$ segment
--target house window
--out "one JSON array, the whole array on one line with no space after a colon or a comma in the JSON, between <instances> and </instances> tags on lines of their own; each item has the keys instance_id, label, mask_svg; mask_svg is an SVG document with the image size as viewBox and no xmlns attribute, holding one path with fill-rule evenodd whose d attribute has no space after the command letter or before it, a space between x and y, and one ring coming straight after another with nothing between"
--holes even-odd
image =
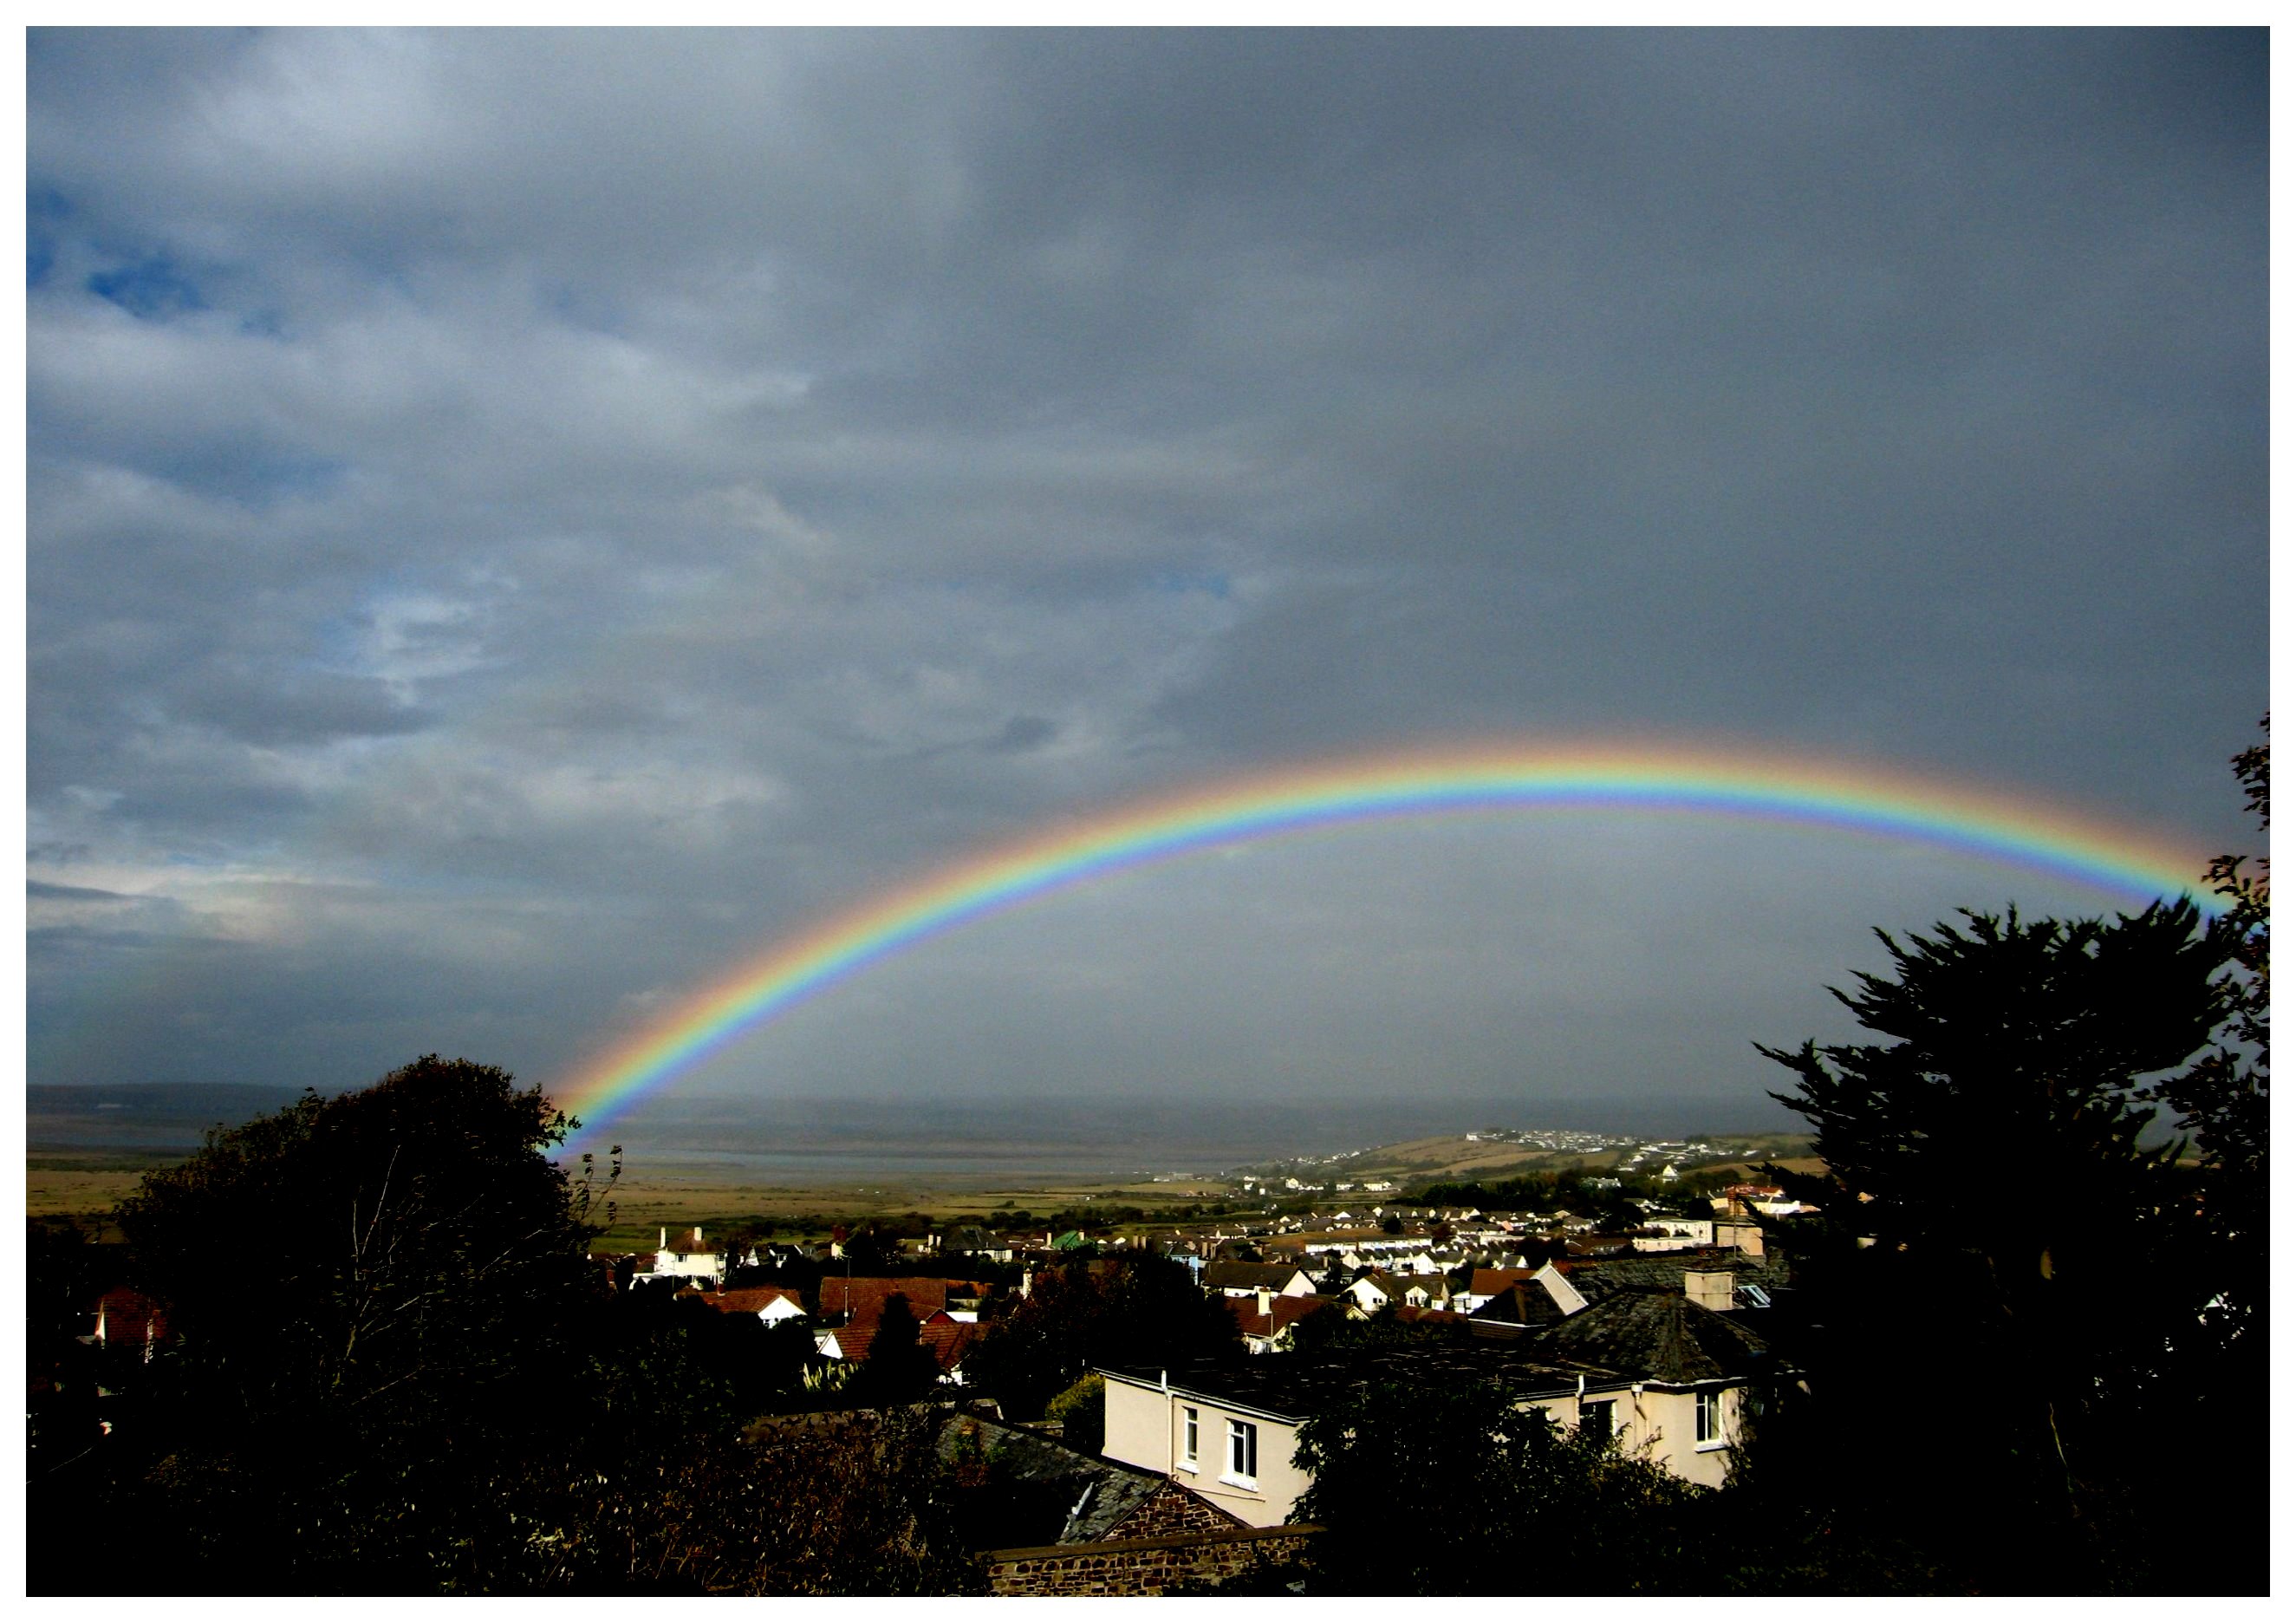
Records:
<instances>
[{"instance_id":1,"label":"house window","mask_svg":"<svg viewBox=\"0 0 2296 1623\"><path fill-rule=\"evenodd\" d=\"M1184 1405L1182 1409L1182 1433L1179 1462L1183 1468L1193 1471L1198 1467L1200 1428L1198 1409Z\"/></svg>"},{"instance_id":2,"label":"house window","mask_svg":"<svg viewBox=\"0 0 2296 1623\"><path fill-rule=\"evenodd\" d=\"M1228 1423L1228 1470L1223 1480L1246 1487L1256 1486L1257 1468L1257 1427L1253 1424L1231 1419Z\"/></svg>"},{"instance_id":3,"label":"house window","mask_svg":"<svg viewBox=\"0 0 2296 1623\"><path fill-rule=\"evenodd\" d=\"M1585 1401L1580 1407L1580 1429L1595 1438L1609 1438L1615 1429L1614 1411L1615 1400Z\"/></svg>"},{"instance_id":4,"label":"house window","mask_svg":"<svg viewBox=\"0 0 2296 1623\"><path fill-rule=\"evenodd\" d=\"M1702 1391L1696 1394L1696 1444L1701 1446L1719 1445L1724 1441L1723 1431L1722 1393L1718 1391Z\"/></svg>"}]
</instances>

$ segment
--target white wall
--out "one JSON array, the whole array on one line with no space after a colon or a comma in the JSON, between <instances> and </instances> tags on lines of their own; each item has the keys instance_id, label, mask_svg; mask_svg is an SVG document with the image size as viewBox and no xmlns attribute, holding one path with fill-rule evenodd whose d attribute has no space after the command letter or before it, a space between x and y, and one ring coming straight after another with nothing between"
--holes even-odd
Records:
<instances>
[{"instance_id":1,"label":"white wall","mask_svg":"<svg viewBox=\"0 0 2296 1623\"><path fill-rule=\"evenodd\" d=\"M1252 1527L1270 1527L1284 1523L1312 1479L1292 1462L1298 1444L1295 1426L1181 1391L1167 1392L1110 1374L1105 1379L1103 1455L1169 1478ZM1257 1428L1257 1471L1249 1481L1234 1479L1228 1471L1229 1425L1233 1420ZM1193 1465L1180 1455L1186 1409L1198 1413L1199 1453Z\"/></svg>"}]
</instances>

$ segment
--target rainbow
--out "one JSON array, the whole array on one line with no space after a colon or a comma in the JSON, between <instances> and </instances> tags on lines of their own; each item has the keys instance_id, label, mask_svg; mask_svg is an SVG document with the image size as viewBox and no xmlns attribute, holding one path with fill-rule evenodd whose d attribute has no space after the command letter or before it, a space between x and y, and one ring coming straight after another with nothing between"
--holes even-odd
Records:
<instances>
[{"instance_id":1,"label":"rainbow","mask_svg":"<svg viewBox=\"0 0 2296 1623\"><path fill-rule=\"evenodd\" d=\"M1070 821L954 863L771 946L550 1090L558 1104L583 1120L586 1142L633 1102L797 1006L928 940L1092 879L1210 850L1350 823L1498 811L1563 809L1652 812L1813 828L1913 842L2063 879L2136 903L2190 892L2202 862L2190 853L2040 803L1854 765L1774 755L1725 755L1687 748L1539 747L1513 745L1327 762L1213 783ZM2201 897L2203 910L2220 912L2216 898Z\"/></svg>"}]
</instances>

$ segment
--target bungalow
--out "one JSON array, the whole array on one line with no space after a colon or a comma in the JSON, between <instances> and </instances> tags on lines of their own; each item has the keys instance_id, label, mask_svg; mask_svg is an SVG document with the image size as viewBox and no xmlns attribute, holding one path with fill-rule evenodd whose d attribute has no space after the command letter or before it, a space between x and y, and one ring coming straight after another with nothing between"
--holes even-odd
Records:
<instances>
[{"instance_id":1,"label":"bungalow","mask_svg":"<svg viewBox=\"0 0 2296 1623\"><path fill-rule=\"evenodd\" d=\"M877 1329L876 1320L816 1330L815 1343L817 1355L830 1360L857 1363L865 1360Z\"/></svg>"},{"instance_id":2,"label":"bungalow","mask_svg":"<svg viewBox=\"0 0 2296 1623\"><path fill-rule=\"evenodd\" d=\"M768 1326L807 1314L798 1291L790 1287L768 1285L722 1291L704 1298L714 1309L729 1314L753 1314Z\"/></svg>"},{"instance_id":3,"label":"bungalow","mask_svg":"<svg viewBox=\"0 0 2296 1623\"><path fill-rule=\"evenodd\" d=\"M1224 1304L1231 1312L1248 1354L1261 1354L1286 1350L1292 1345L1292 1328L1301 1319L1319 1311L1339 1311L1354 1319L1366 1316L1355 1309L1349 1298L1316 1295L1302 1297L1277 1296L1264 1289L1253 1298L1224 1297Z\"/></svg>"},{"instance_id":4,"label":"bungalow","mask_svg":"<svg viewBox=\"0 0 2296 1623\"><path fill-rule=\"evenodd\" d=\"M932 1355L941 1385L964 1386L964 1363L979 1343L982 1331L977 1323L955 1322L938 1315L918 1325L918 1341ZM866 1361L882 1322L873 1319L816 1331L814 1338L816 1355L832 1361L857 1364Z\"/></svg>"},{"instance_id":5,"label":"bungalow","mask_svg":"<svg viewBox=\"0 0 2296 1623\"><path fill-rule=\"evenodd\" d=\"M1234 1297L1253 1297L1263 1289L1283 1297L1302 1297L1316 1294L1316 1282L1305 1269L1292 1264L1254 1264L1230 1262L1213 1262L1205 1266L1201 1281L1205 1291Z\"/></svg>"},{"instance_id":6,"label":"bungalow","mask_svg":"<svg viewBox=\"0 0 2296 1623\"><path fill-rule=\"evenodd\" d=\"M914 1315L922 1322L938 1312L976 1314L991 1288L980 1282L918 1276L892 1279L854 1278L836 1275L824 1277L820 1283L820 1306L824 1317L831 1320L876 1322L891 1295L903 1296Z\"/></svg>"},{"instance_id":7,"label":"bungalow","mask_svg":"<svg viewBox=\"0 0 2296 1623\"><path fill-rule=\"evenodd\" d=\"M1477 1314L1492 1301L1522 1285L1545 1299L1546 1308L1534 1307L1535 1319L1518 1319L1513 1322L1530 1322L1569 1316L1587 1307L1587 1299L1552 1261L1538 1268L1474 1269L1468 1289L1454 1297L1452 1306L1461 1311Z\"/></svg>"},{"instance_id":8,"label":"bungalow","mask_svg":"<svg viewBox=\"0 0 2296 1623\"><path fill-rule=\"evenodd\" d=\"M992 1234L980 1225L964 1224L953 1228L947 1235L946 1249L949 1252L973 1255L991 1262L1006 1263L1013 1261L1013 1252L1010 1243Z\"/></svg>"},{"instance_id":9,"label":"bungalow","mask_svg":"<svg viewBox=\"0 0 2296 1623\"><path fill-rule=\"evenodd\" d=\"M1339 1294L1350 1301L1358 1312L1366 1315L1375 1313L1393 1301L1400 1301L1404 1286L1394 1276L1376 1268L1365 1270Z\"/></svg>"},{"instance_id":10,"label":"bungalow","mask_svg":"<svg viewBox=\"0 0 2296 1623\"><path fill-rule=\"evenodd\" d=\"M980 1343L983 1332L978 1322L952 1321L938 1315L935 1319L920 1326L919 1339L934 1358L939 1384L961 1387L968 1383L964 1370L965 1361Z\"/></svg>"}]
</instances>

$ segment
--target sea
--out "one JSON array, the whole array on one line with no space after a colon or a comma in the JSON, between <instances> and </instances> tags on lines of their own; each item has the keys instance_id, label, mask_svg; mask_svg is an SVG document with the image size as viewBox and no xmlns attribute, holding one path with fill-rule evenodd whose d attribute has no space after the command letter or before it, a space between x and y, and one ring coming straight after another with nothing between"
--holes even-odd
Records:
<instances>
[{"instance_id":1,"label":"sea","mask_svg":"<svg viewBox=\"0 0 2296 1623\"><path fill-rule=\"evenodd\" d=\"M683 1170L750 1182L823 1186L875 1177L927 1183L1209 1174L1292 1158L1332 1156L1415 1139L1495 1128L1558 1129L1654 1137L1793 1131L1803 1125L1769 1100L1676 1096L1405 1098L1160 1099L1080 1095L1024 1099L898 1099L689 1096L646 1100L601 1135L622 1145L628 1172ZM37 1157L190 1152L209 1126L241 1122L291 1101L297 1090L152 1083L111 1088L28 1087L27 1154Z\"/></svg>"}]
</instances>

